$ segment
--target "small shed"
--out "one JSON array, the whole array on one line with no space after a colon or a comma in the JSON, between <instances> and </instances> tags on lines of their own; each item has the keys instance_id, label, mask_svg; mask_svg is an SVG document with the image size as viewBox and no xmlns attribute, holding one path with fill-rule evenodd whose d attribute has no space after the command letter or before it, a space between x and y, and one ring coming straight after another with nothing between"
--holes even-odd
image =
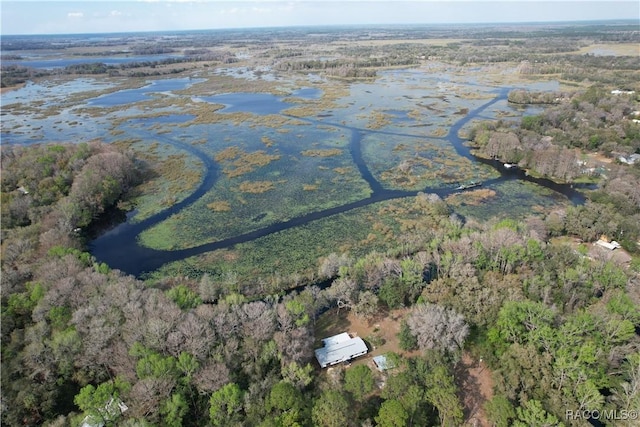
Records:
<instances>
[{"instance_id":1,"label":"small shed","mask_svg":"<svg viewBox=\"0 0 640 427\"><path fill-rule=\"evenodd\" d=\"M387 358L386 355L381 355L373 357L373 360L374 364L378 370L382 372L383 371L395 368L396 367L394 363Z\"/></svg>"},{"instance_id":2,"label":"small shed","mask_svg":"<svg viewBox=\"0 0 640 427\"><path fill-rule=\"evenodd\" d=\"M368 349L364 341L358 337L351 337L348 333L344 332L343 333L323 339L323 347L315 350L315 355L321 367L324 368L338 363L347 361L367 353Z\"/></svg>"}]
</instances>

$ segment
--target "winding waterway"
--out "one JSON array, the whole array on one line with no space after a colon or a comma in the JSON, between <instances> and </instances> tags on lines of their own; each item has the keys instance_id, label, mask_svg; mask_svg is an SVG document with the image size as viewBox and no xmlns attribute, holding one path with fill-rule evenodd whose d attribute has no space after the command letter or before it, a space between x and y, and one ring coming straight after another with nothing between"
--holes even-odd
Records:
<instances>
[{"instance_id":1,"label":"winding waterway","mask_svg":"<svg viewBox=\"0 0 640 427\"><path fill-rule=\"evenodd\" d=\"M296 117L300 120L348 130L350 134L349 148L351 157L361 176L368 184L371 190L370 197L323 210L309 213L259 229L207 244L180 250L157 250L142 246L137 242L140 233L179 212L199 199L213 188L219 176L219 167L211 157L194 146L186 144L165 135L152 134L154 139L186 151L195 156L203 163L204 173L202 181L193 193L182 201L159 213L139 222L126 221L105 233L90 243L90 251L98 261L107 263L110 267L137 276L156 270L165 264L219 249L229 248L241 243L248 242L273 233L304 225L310 222L386 200L415 196L419 192L387 189L375 178L363 158L361 145L363 137L370 134L394 134L390 132L358 128L341 124ZM506 169L499 161L475 157L459 135L461 128L495 103L505 100L510 88L502 88L494 98L471 111L451 126L445 139L453 146L457 154L470 160L493 167L500 173L499 177L483 182L484 186L490 187L508 180L519 180L533 183L564 195L574 203L584 203L584 196L571 185L556 183L547 179L531 177L518 168ZM427 193L434 193L444 197L459 191L455 186L448 185L437 187L428 187L420 190ZM421 135L402 134L402 136L416 138L425 138ZM139 137L144 138L150 136L140 129Z\"/></svg>"}]
</instances>

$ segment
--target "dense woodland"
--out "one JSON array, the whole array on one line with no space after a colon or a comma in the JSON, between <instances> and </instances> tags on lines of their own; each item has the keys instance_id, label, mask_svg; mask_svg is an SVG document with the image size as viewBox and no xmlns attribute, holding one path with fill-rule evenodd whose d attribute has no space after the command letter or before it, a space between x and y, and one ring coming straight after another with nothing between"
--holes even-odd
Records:
<instances>
[{"instance_id":1,"label":"dense woodland","mask_svg":"<svg viewBox=\"0 0 640 427\"><path fill-rule=\"evenodd\" d=\"M640 125L633 122L633 112L639 110L637 95L611 96L612 87L599 82L574 93L545 94L514 92L509 97L514 104L545 103L545 112L519 120L480 123L468 138L479 153L561 181L588 179L598 183L598 190L587 191L587 203L520 221L500 219L482 223L456 215L446 202L433 194L420 194L411 201L423 216L405 229L407 245L355 258L348 253L332 253L318 261L318 277L331 286L310 285L301 290L270 295L243 295L217 277L168 277L144 281L125 275L93 260L85 245L100 221L140 183L147 166L130 152L98 142L62 145L2 146L2 290L2 391L1 420L3 425L50 426L80 425L85 418L108 425L225 426L461 426L465 420L462 391L455 373L463 352L484 360L494 377L494 397L484 405L488 418L495 426L536 426L585 425L583 420L565 420L565 410L637 410L640 406L640 263L637 257L640 228L640 165L610 163L606 171L589 171L582 162L584 154L597 150L611 158L640 152ZM407 308L399 335L402 351L381 389L370 366L357 363L330 376L312 360L319 316L339 307L367 320L402 307ZM589 243L603 235L617 239L635 257L629 265L620 265L573 242L577 239ZM604 81L619 71L623 78L636 62L592 81ZM129 408L124 414L107 405L113 397ZM616 420L607 425L634 426L635 420ZM486 55L502 54L495 41ZM474 44L453 47L461 55ZM553 55L564 50L550 43Z\"/></svg>"},{"instance_id":2,"label":"dense woodland","mask_svg":"<svg viewBox=\"0 0 640 427\"><path fill-rule=\"evenodd\" d=\"M553 224L551 232L556 235L567 233L591 242L602 235L619 240L627 250L634 252L638 250L636 242L640 239L640 165L622 165L618 159L640 151L640 125L633 121L637 114L638 104L635 94L615 95L599 86L593 86L586 91L570 96L555 94L553 105L538 115L525 117L519 122L500 121L480 124L473 129L471 137L479 153L484 156L500 159L556 180L571 182L582 177L602 178L598 190L587 193L589 200L586 204L569 209L560 224ZM607 169L591 167L585 153L598 151L615 160ZM509 100L536 101L545 98L538 94L525 95L518 92L510 94Z\"/></svg>"}]
</instances>

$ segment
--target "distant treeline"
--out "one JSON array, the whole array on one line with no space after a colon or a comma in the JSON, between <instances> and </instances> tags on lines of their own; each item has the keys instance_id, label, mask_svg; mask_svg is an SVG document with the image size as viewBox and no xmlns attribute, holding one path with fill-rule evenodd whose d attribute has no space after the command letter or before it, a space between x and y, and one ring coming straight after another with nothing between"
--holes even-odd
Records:
<instances>
[{"instance_id":1,"label":"distant treeline","mask_svg":"<svg viewBox=\"0 0 640 427\"><path fill-rule=\"evenodd\" d=\"M0 81L1 87L11 87L25 82L30 79L55 75L64 75L68 74L81 75L85 74L94 75L106 74L110 76L119 76L122 71L140 68L154 68L174 64L210 61L214 61L225 64L230 64L238 61L234 54L226 51L214 52L204 49L195 49L185 52L185 56L169 58L155 61L139 61L116 65L109 65L102 62L93 62L69 65L61 69L39 69L18 65L3 66L0 71ZM187 68L175 68L170 70L153 72L143 71L126 74L133 77L181 73ZM150 52L142 52L138 54L150 54Z\"/></svg>"},{"instance_id":2,"label":"distant treeline","mask_svg":"<svg viewBox=\"0 0 640 427\"><path fill-rule=\"evenodd\" d=\"M397 66L410 66L419 63L415 58L384 58L368 58L363 60L339 59L324 61L318 60L284 61L275 65L275 69L282 71L323 71L330 75L342 77L375 77L377 68Z\"/></svg>"}]
</instances>

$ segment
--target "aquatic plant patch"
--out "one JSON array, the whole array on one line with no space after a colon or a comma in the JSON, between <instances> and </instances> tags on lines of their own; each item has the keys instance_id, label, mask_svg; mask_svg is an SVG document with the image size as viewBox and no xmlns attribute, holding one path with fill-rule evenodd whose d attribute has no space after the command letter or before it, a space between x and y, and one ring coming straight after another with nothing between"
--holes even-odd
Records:
<instances>
[{"instance_id":1,"label":"aquatic plant patch","mask_svg":"<svg viewBox=\"0 0 640 427\"><path fill-rule=\"evenodd\" d=\"M261 194L274 189L276 184L272 181L253 181L255 182L248 181L244 181L239 184L239 189L241 192L255 194ZM280 183L284 183L281 180Z\"/></svg>"},{"instance_id":2,"label":"aquatic plant patch","mask_svg":"<svg viewBox=\"0 0 640 427\"><path fill-rule=\"evenodd\" d=\"M428 188L433 188L455 184L459 182L474 180L479 181L499 176L494 170L481 164L477 164L464 157L458 155L448 141L436 139L387 135L372 134L364 137L362 146L363 156L374 175L388 188L419 191Z\"/></svg>"},{"instance_id":3,"label":"aquatic plant patch","mask_svg":"<svg viewBox=\"0 0 640 427\"><path fill-rule=\"evenodd\" d=\"M320 258L328 255L333 252L340 253L345 252L355 257L363 255L373 250L382 250L393 242L382 238L381 234L372 228L380 208L395 201L390 201L372 205L312 222L306 225L268 235L250 242L237 245L230 249L217 250L166 265L152 276L162 277L167 274L179 274L197 277L205 273L209 274L218 280L233 277L240 281L239 285L244 293L251 294L258 291L277 292L293 285L315 281Z\"/></svg>"},{"instance_id":4,"label":"aquatic plant patch","mask_svg":"<svg viewBox=\"0 0 640 427\"><path fill-rule=\"evenodd\" d=\"M571 205L569 200L565 196L528 182L510 180L491 186L492 193L471 191L469 195L465 192L447 199L454 207L455 211L461 215L471 217L481 221L485 221L496 217L501 218L522 219L532 214L540 214L555 207Z\"/></svg>"},{"instance_id":5,"label":"aquatic plant patch","mask_svg":"<svg viewBox=\"0 0 640 427\"><path fill-rule=\"evenodd\" d=\"M226 212L231 211L231 206L229 202L230 201L213 201L215 202L208 203L207 206L210 209L214 212Z\"/></svg>"},{"instance_id":6,"label":"aquatic plant patch","mask_svg":"<svg viewBox=\"0 0 640 427\"><path fill-rule=\"evenodd\" d=\"M280 159L281 155L271 155L262 150L249 153L241 150L237 147L228 147L215 157L216 161L223 163L223 172L230 178L238 177L254 171L258 168L265 166L274 161Z\"/></svg>"},{"instance_id":7,"label":"aquatic plant patch","mask_svg":"<svg viewBox=\"0 0 640 427\"><path fill-rule=\"evenodd\" d=\"M329 157L338 156L342 154L344 150L338 149L314 149L310 150L305 150L300 153L304 156L315 157Z\"/></svg>"}]
</instances>

